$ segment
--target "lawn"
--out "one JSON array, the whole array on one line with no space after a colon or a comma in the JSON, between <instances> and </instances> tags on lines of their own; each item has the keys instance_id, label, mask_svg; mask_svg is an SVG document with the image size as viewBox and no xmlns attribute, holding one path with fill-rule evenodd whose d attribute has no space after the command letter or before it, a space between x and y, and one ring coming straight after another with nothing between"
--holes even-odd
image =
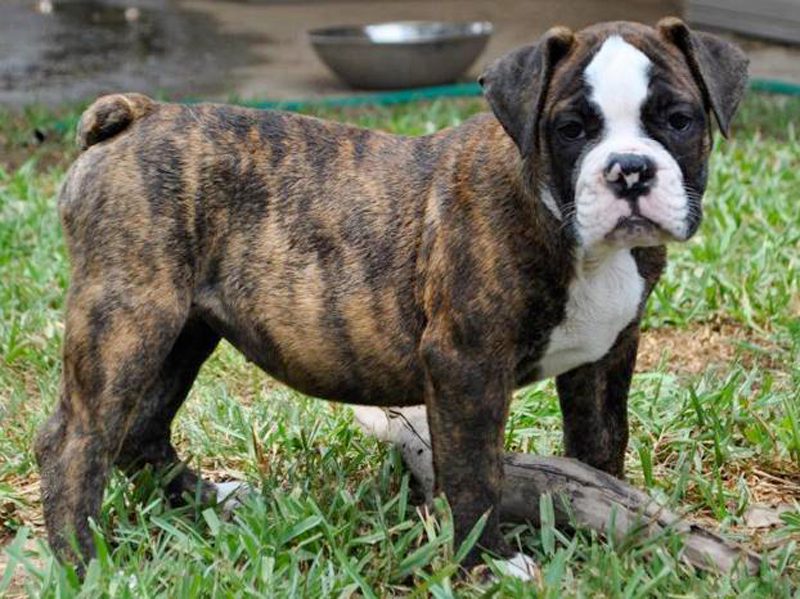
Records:
<instances>
[{"instance_id":1,"label":"lawn","mask_svg":"<svg viewBox=\"0 0 800 599\"><path fill-rule=\"evenodd\" d=\"M630 398L631 439L627 463L629 480L672 507L734 539L746 540L767 559L756 576L703 574L680 561L678 538L614 542L590 533L519 527L507 529L510 540L535 556L543 571L540 586L505 579L483 586L456 578L446 509L424 516L411 503L408 478L396 453L358 432L347 409L304 397L267 378L224 343L205 367L176 423L174 437L183 455L213 479L245 478L262 491L226 522L216 511L198 506L170 508L159 493L155 473L144 472L132 483L116 474L106 494L101 519L96 525L99 552L81 588L73 571L57 564L44 544L36 468L31 451L33 435L56 401L67 263L53 199L61 177L76 152L72 141L77 108L0 113L0 544L0 595L62 597L401 596L684 596L800 597L800 274L800 133L794 124L800 111L799 101L755 96L748 97L730 141L717 139L701 231L690 243L670 249L670 266L650 302L639 363ZM518 391L508 428L507 449L548 454L561 452L560 419L553 383L547 382ZM325 116L406 134L422 134L456 124L484 106L472 100L343 111L325 111ZM790 504L775 527L756 527L748 516L751 505Z\"/></svg>"}]
</instances>

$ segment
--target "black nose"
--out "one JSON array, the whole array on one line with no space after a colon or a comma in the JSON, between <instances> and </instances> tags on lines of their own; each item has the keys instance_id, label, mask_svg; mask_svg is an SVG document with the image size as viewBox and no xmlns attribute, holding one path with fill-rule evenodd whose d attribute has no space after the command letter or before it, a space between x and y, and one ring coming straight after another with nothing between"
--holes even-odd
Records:
<instances>
[{"instance_id":1,"label":"black nose","mask_svg":"<svg viewBox=\"0 0 800 599\"><path fill-rule=\"evenodd\" d=\"M645 155L629 153L620 154L615 153L610 156L604 172L605 178L609 187L613 190L618 197L629 199L634 199L647 192L655 176L655 165L652 159Z\"/></svg>"}]
</instances>

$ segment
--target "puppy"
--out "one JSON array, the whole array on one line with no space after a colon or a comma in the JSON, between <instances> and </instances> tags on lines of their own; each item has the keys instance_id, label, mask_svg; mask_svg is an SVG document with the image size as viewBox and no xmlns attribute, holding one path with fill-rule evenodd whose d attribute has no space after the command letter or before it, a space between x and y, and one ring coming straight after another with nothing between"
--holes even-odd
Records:
<instances>
[{"instance_id":1,"label":"puppy","mask_svg":"<svg viewBox=\"0 0 800 599\"><path fill-rule=\"evenodd\" d=\"M498 527L504 427L513 390L534 381L555 376L563 415L566 454L621 477L627 439L626 400L637 351L639 322L646 300L664 267L666 241L686 241L699 227L711 139L711 114L725 135L746 85L746 58L735 46L669 17L653 28L622 22L600 24L575 33L560 27L492 64L480 80L492 112L431 136L406 138L287 113L223 106L162 104L136 94L102 97L82 116L77 137L84 151L68 171L58 201L71 261L60 396L55 412L39 432L35 449L42 476L43 507L51 546L67 560L95 555L88 519L97 516L110 468L171 467L180 461L170 441L170 424L202 365L222 337L273 377L308 395L347 403L390 406L426 405L432 440L437 489L450 501L457 547L482 515L489 515L465 566L477 564L481 551L510 556ZM169 484L170 496L213 488L185 466ZM69 550L74 533L80 556Z\"/></svg>"}]
</instances>

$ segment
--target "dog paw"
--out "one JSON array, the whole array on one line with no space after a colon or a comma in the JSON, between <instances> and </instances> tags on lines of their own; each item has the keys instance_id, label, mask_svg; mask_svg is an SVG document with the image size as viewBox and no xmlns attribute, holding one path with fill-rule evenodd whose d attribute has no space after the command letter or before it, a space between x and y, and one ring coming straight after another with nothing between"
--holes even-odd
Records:
<instances>
[{"instance_id":1,"label":"dog paw","mask_svg":"<svg viewBox=\"0 0 800 599\"><path fill-rule=\"evenodd\" d=\"M498 559L494 560L495 569L502 575L517 578L524 581L531 581L539 579L540 573L538 566L533 558L519 552L507 560L502 560Z\"/></svg>"},{"instance_id":2,"label":"dog paw","mask_svg":"<svg viewBox=\"0 0 800 599\"><path fill-rule=\"evenodd\" d=\"M216 505L220 508L224 518L231 518L235 510L241 507L249 496L256 492L248 483L241 481L227 481L229 482L214 483L214 487L216 492Z\"/></svg>"}]
</instances>

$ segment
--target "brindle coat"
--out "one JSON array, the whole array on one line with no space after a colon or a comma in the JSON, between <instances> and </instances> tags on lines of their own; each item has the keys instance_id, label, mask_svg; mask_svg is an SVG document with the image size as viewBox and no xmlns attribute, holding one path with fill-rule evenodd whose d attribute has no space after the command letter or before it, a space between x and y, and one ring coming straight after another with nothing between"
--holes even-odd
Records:
<instances>
[{"instance_id":1,"label":"brindle coat","mask_svg":"<svg viewBox=\"0 0 800 599\"><path fill-rule=\"evenodd\" d=\"M603 38L616 31L639 46L657 46L663 55L665 84L687 88L707 110L717 110L713 93L692 64L697 52L675 42L683 24L664 24L657 33L640 25L616 23L573 34L560 28L523 54L529 65L515 84L502 61L487 73L487 95L496 115L480 115L455 128L419 138L400 137L292 114L215 105L166 105L135 94L102 97L83 115L78 134L84 151L68 172L58 202L71 260L60 402L37 438L36 454L42 475L43 506L51 544L58 553L74 560L67 539L74 532L83 558L94 554L88 518L97 516L110 467L170 467L180 461L170 441L170 425L201 366L222 337L274 377L307 394L343 402L384 405L427 404L438 486L452 505L458 544L480 516L499 504L504 426L513 389L534 380L551 331L564 317L567 288L574 270L574 239L535 196L540 174L557 172L545 120L576 84L571 77ZM568 454L621 477L627 437L626 400L637 351L638 318L623 331L607 356L557 377ZM647 289L639 311L664 267L664 247L633 250ZM482 547L505 554L494 509L479 540ZM173 498L204 483L186 466L168 485ZM694 146L691 162L704 169L710 137L707 130Z\"/></svg>"}]
</instances>

